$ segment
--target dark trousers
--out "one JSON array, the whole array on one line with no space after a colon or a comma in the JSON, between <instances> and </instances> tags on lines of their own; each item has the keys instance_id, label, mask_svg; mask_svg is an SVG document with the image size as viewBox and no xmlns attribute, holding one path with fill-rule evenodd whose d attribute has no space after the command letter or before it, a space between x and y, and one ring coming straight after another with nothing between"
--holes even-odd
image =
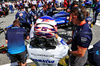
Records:
<instances>
[{"instance_id":1,"label":"dark trousers","mask_svg":"<svg viewBox=\"0 0 100 66\"><path fill-rule=\"evenodd\" d=\"M4 15L4 12L2 11L0 11L0 15Z\"/></svg>"},{"instance_id":2,"label":"dark trousers","mask_svg":"<svg viewBox=\"0 0 100 66\"><path fill-rule=\"evenodd\" d=\"M31 28L30 24L28 23L21 23L21 27L24 27L28 33L30 32Z\"/></svg>"},{"instance_id":3,"label":"dark trousers","mask_svg":"<svg viewBox=\"0 0 100 66\"><path fill-rule=\"evenodd\" d=\"M25 11L28 12L28 7L25 7Z\"/></svg>"},{"instance_id":4,"label":"dark trousers","mask_svg":"<svg viewBox=\"0 0 100 66\"><path fill-rule=\"evenodd\" d=\"M71 55L70 58L70 62L71 66L84 66L85 62L86 63L88 56L88 52L87 50L84 56L85 57L78 57Z\"/></svg>"},{"instance_id":5,"label":"dark trousers","mask_svg":"<svg viewBox=\"0 0 100 66\"><path fill-rule=\"evenodd\" d=\"M99 11L95 11L94 16L94 23L96 23L97 17L100 12Z\"/></svg>"}]
</instances>

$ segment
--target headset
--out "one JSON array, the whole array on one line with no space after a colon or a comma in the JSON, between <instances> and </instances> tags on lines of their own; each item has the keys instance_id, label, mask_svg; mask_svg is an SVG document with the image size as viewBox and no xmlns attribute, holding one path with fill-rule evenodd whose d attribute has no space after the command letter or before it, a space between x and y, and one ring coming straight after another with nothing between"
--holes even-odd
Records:
<instances>
[{"instance_id":1,"label":"headset","mask_svg":"<svg viewBox=\"0 0 100 66\"><path fill-rule=\"evenodd\" d=\"M78 19L79 21L83 21L85 18L85 17L82 13L81 9L78 7L77 6L78 12L79 16L78 14Z\"/></svg>"}]
</instances>

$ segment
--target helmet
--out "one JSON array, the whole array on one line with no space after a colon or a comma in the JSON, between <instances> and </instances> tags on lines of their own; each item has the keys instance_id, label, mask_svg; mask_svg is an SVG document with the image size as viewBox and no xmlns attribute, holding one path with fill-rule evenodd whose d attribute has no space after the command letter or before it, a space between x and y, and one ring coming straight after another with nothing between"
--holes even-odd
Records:
<instances>
[{"instance_id":1,"label":"helmet","mask_svg":"<svg viewBox=\"0 0 100 66\"><path fill-rule=\"evenodd\" d=\"M44 17L40 17L39 20L38 18L34 26L35 35L38 36L48 39L55 37L55 35L57 32L57 24L53 18L49 16L42 16Z\"/></svg>"}]
</instances>

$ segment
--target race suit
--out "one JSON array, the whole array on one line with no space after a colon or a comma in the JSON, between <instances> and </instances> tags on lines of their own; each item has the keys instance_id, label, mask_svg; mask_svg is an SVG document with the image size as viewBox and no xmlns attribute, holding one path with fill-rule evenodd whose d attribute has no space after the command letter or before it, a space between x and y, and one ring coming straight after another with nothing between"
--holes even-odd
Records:
<instances>
[{"instance_id":1,"label":"race suit","mask_svg":"<svg viewBox=\"0 0 100 66\"><path fill-rule=\"evenodd\" d=\"M27 50L29 55L29 57L36 65L37 66L58 66L58 63L60 59L67 55L68 51L68 49L69 49L67 44L66 43L63 39L59 37L58 39L57 37L57 40L59 44L58 43L55 49L39 48L36 48L35 46L35 48L28 44L27 46Z\"/></svg>"}]
</instances>

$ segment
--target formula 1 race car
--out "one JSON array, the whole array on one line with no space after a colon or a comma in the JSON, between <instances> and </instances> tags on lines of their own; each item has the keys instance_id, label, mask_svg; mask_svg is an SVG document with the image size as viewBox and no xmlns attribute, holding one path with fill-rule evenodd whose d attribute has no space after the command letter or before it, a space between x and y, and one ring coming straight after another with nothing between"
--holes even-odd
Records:
<instances>
[{"instance_id":1,"label":"formula 1 race car","mask_svg":"<svg viewBox=\"0 0 100 66\"><path fill-rule=\"evenodd\" d=\"M60 26L64 24L66 26L67 23L68 25L70 14L69 13L62 11L58 13L56 13L56 14L52 16L55 20L57 24L57 26Z\"/></svg>"}]
</instances>

